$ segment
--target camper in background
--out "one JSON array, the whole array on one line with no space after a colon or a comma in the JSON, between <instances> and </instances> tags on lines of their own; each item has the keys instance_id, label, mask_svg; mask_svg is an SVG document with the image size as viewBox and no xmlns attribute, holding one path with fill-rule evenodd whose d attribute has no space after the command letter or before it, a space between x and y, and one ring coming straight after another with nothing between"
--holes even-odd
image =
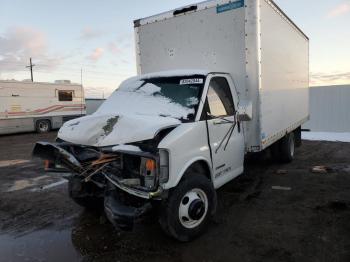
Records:
<instances>
[{"instance_id":1,"label":"camper in background","mask_svg":"<svg viewBox=\"0 0 350 262\"><path fill-rule=\"evenodd\" d=\"M14 133L35 131L42 133L48 132L52 129L60 128L64 122L86 114L86 111L83 86L76 84L71 84L70 81L65 80L63 81L55 81L55 83L28 82L10 81L0 81L0 135Z\"/></svg>"}]
</instances>

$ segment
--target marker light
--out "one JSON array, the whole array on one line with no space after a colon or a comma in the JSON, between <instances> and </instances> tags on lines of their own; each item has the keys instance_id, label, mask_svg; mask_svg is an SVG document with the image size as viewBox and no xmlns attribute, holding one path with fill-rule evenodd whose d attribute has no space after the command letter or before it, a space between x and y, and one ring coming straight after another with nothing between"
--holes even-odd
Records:
<instances>
[{"instance_id":1,"label":"marker light","mask_svg":"<svg viewBox=\"0 0 350 262\"><path fill-rule=\"evenodd\" d=\"M147 159L146 162L146 170L148 171L152 171L156 170L156 164L155 160L151 159Z\"/></svg>"}]
</instances>

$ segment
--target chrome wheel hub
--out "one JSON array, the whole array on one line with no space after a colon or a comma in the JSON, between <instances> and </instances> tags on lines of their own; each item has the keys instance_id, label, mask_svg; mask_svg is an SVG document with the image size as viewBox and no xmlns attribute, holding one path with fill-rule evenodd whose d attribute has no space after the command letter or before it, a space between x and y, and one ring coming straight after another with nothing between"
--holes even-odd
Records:
<instances>
[{"instance_id":1,"label":"chrome wheel hub","mask_svg":"<svg viewBox=\"0 0 350 262\"><path fill-rule=\"evenodd\" d=\"M179 206L179 219L181 224L186 228L194 228L201 224L205 217L208 211L208 200L207 196L203 190L195 188L186 193L183 197Z\"/></svg>"}]
</instances>

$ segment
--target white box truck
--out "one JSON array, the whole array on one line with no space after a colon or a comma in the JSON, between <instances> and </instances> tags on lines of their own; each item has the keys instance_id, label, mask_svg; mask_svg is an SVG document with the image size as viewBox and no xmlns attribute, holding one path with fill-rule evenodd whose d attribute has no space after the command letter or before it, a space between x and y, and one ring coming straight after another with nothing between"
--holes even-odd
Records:
<instances>
[{"instance_id":1,"label":"white box truck","mask_svg":"<svg viewBox=\"0 0 350 262\"><path fill-rule=\"evenodd\" d=\"M52 129L60 128L64 122L85 115L85 107L84 92L81 85L64 82L64 83L23 82L17 81L0 81L0 135L5 134L24 132L36 131L41 133L50 131Z\"/></svg>"},{"instance_id":2,"label":"white box truck","mask_svg":"<svg viewBox=\"0 0 350 262\"><path fill-rule=\"evenodd\" d=\"M43 142L37 143L33 154L47 160L47 166L53 168L59 165L71 170L72 174L69 179L69 193L75 201L88 208L102 200L107 217L118 228L131 229L135 220L154 207L158 210L160 226L171 236L181 241L188 241L202 233L216 208L216 189L243 173L245 154L271 148L274 156L285 163L293 159L295 146L300 144L300 126L308 119L309 39L271 0L249 0L227 1L211 0L135 21L135 30L138 76L125 81L93 115L68 122L60 129L56 143L50 144Z\"/></svg>"}]
</instances>

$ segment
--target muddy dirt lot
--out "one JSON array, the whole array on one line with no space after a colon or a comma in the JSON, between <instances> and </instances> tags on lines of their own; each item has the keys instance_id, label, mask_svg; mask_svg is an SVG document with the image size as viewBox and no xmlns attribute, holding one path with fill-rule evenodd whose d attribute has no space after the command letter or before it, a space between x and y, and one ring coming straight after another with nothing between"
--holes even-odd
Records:
<instances>
[{"instance_id":1,"label":"muddy dirt lot","mask_svg":"<svg viewBox=\"0 0 350 262\"><path fill-rule=\"evenodd\" d=\"M0 137L0 261L241 261L350 261L350 144L342 143L304 141L302 147L297 150L296 159L292 164L284 165L273 163L265 157L250 160L244 175L220 189L218 193L219 205L218 213L205 235L190 243L179 243L165 236L155 220L147 219L136 227L133 233L117 232L102 215L88 213L71 201L67 195L67 183L57 174L45 174L40 160L31 160L30 153L36 140L54 141L55 133L45 135L29 134ZM309 170L316 165L325 165L329 168L326 174L313 173Z\"/></svg>"}]
</instances>

